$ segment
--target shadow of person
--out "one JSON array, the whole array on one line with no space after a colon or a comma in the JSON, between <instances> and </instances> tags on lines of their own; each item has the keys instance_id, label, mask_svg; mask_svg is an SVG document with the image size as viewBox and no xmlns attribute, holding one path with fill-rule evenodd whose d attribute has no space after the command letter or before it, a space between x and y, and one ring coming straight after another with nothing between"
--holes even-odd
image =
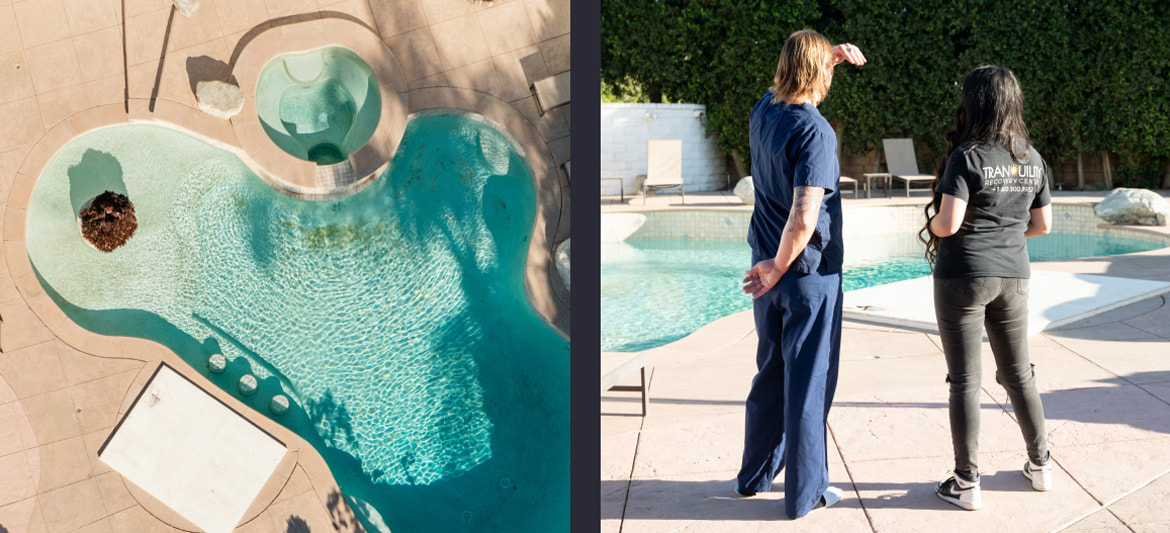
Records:
<instances>
[{"instance_id":1,"label":"shadow of person","mask_svg":"<svg viewBox=\"0 0 1170 533\"><path fill-rule=\"evenodd\" d=\"M69 167L67 172L70 180L70 199L74 216L78 215L83 205L88 201L105 191L109 191L128 196L123 178L122 166L114 156L108 153L88 148L84 153L80 161Z\"/></svg>"}]
</instances>

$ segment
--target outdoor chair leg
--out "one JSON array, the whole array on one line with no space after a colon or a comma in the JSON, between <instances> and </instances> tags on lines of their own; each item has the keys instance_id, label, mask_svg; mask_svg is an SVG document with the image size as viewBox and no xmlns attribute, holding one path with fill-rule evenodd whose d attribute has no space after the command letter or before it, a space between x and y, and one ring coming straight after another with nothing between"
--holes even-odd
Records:
<instances>
[{"instance_id":1,"label":"outdoor chair leg","mask_svg":"<svg viewBox=\"0 0 1170 533\"><path fill-rule=\"evenodd\" d=\"M649 385L647 377L647 371L645 365L640 369L641 377L641 388L642 410L642 416L645 417L648 412L648 387Z\"/></svg>"}]
</instances>

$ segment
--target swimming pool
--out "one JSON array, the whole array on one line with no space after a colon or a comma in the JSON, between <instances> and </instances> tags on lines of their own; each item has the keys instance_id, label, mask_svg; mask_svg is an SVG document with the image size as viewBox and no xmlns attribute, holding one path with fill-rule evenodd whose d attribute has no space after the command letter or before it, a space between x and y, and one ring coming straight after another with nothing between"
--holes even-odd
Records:
<instances>
[{"instance_id":1,"label":"swimming pool","mask_svg":"<svg viewBox=\"0 0 1170 533\"><path fill-rule=\"evenodd\" d=\"M427 116L411 121L389 171L364 191L339 201L313 202L286 197L259 180L236 156L177 130L151 125L112 126L82 135L63 147L44 169L30 200L26 235L29 257L44 288L73 321L96 333L145 337L167 346L212 381L263 414L275 393L293 399L289 413L273 418L307 439L323 454L341 488L360 513L367 503L394 531L479 530L545 531L549 524L567 523L569 505L568 344L536 317L525 296L522 273L537 199L523 162L500 133L479 122L454 116ZM124 191L135 204L139 231L125 246L107 255L88 247L78 233L74 205L107 188ZM249 372L261 379L258 394L239 396L235 382ZM208 355L223 352L231 363L222 375L207 372Z\"/></svg>"},{"instance_id":2,"label":"swimming pool","mask_svg":"<svg viewBox=\"0 0 1170 533\"><path fill-rule=\"evenodd\" d=\"M750 261L750 247L742 241L663 239L634 239L620 242L603 242L601 252L601 322L603 351L641 351L673 342L722 317L751 308L751 298L740 291L741 281ZM843 284L846 291L929 275L929 266L922 257L922 247L913 232L900 232L867 239L847 239ZM1055 233L1027 240L1031 261L1059 260L1146 251L1163 247L1159 243L1128 238L1068 233Z\"/></svg>"}]
</instances>

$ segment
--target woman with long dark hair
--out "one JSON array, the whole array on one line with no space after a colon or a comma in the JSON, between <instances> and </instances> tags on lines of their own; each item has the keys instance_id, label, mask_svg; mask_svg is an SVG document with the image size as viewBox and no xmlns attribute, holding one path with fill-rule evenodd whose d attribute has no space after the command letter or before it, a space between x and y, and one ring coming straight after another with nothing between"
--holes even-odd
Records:
<instances>
[{"instance_id":1,"label":"woman with long dark hair","mask_svg":"<svg viewBox=\"0 0 1170 533\"><path fill-rule=\"evenodd\" d=\"M1052 223L1047 165L1031 145L1023 118L1023 97L1018 81L1009 69L983 65L967 75L963 83L959 106L954 115L954 130L946 134L947 152L936 173L931 203L925 208L927 223L920 236L927 244L926 258L933 264L935 310L950 383L949 414L955 459L954 475L938 484L937 493L941 499L970 511L981 507L977 461L981 375L981 341L985 327L997 367L997 380L1006 390L1026 443L1028 459L1022 470L1036 491L1051 489L1051 463L1047 447L1043 410L1029 359L1027 341L1027 300L1030 270L1025 238L1047 234Z\"/></svg>"}]
</instances>

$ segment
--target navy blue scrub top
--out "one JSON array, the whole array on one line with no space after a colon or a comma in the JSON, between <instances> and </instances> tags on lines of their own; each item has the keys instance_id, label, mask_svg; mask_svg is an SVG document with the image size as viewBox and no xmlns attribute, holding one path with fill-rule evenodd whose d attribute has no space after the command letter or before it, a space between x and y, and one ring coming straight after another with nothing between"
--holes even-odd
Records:
<instances>
[{"instance_id":1,"label":"navy blue scrub top","mask_svg":"<svg viewBox=\"0 0 1170 533\"><path fill-rule=\"evenodd\" d=\"M839 190L839 163L836 155L837 143L834 131L815 106L808 104L772 104L773 93L767 92L755 105L750 116L751 174L753 178L755 204L748 233L748 242L757 257L775 258L792 205L794 188L800 186L816 186L826 189L815 230L807 246L791 265L788 271L832 273L840 272L843 260L841 202Z\"/></svg>"}]
</instances>

